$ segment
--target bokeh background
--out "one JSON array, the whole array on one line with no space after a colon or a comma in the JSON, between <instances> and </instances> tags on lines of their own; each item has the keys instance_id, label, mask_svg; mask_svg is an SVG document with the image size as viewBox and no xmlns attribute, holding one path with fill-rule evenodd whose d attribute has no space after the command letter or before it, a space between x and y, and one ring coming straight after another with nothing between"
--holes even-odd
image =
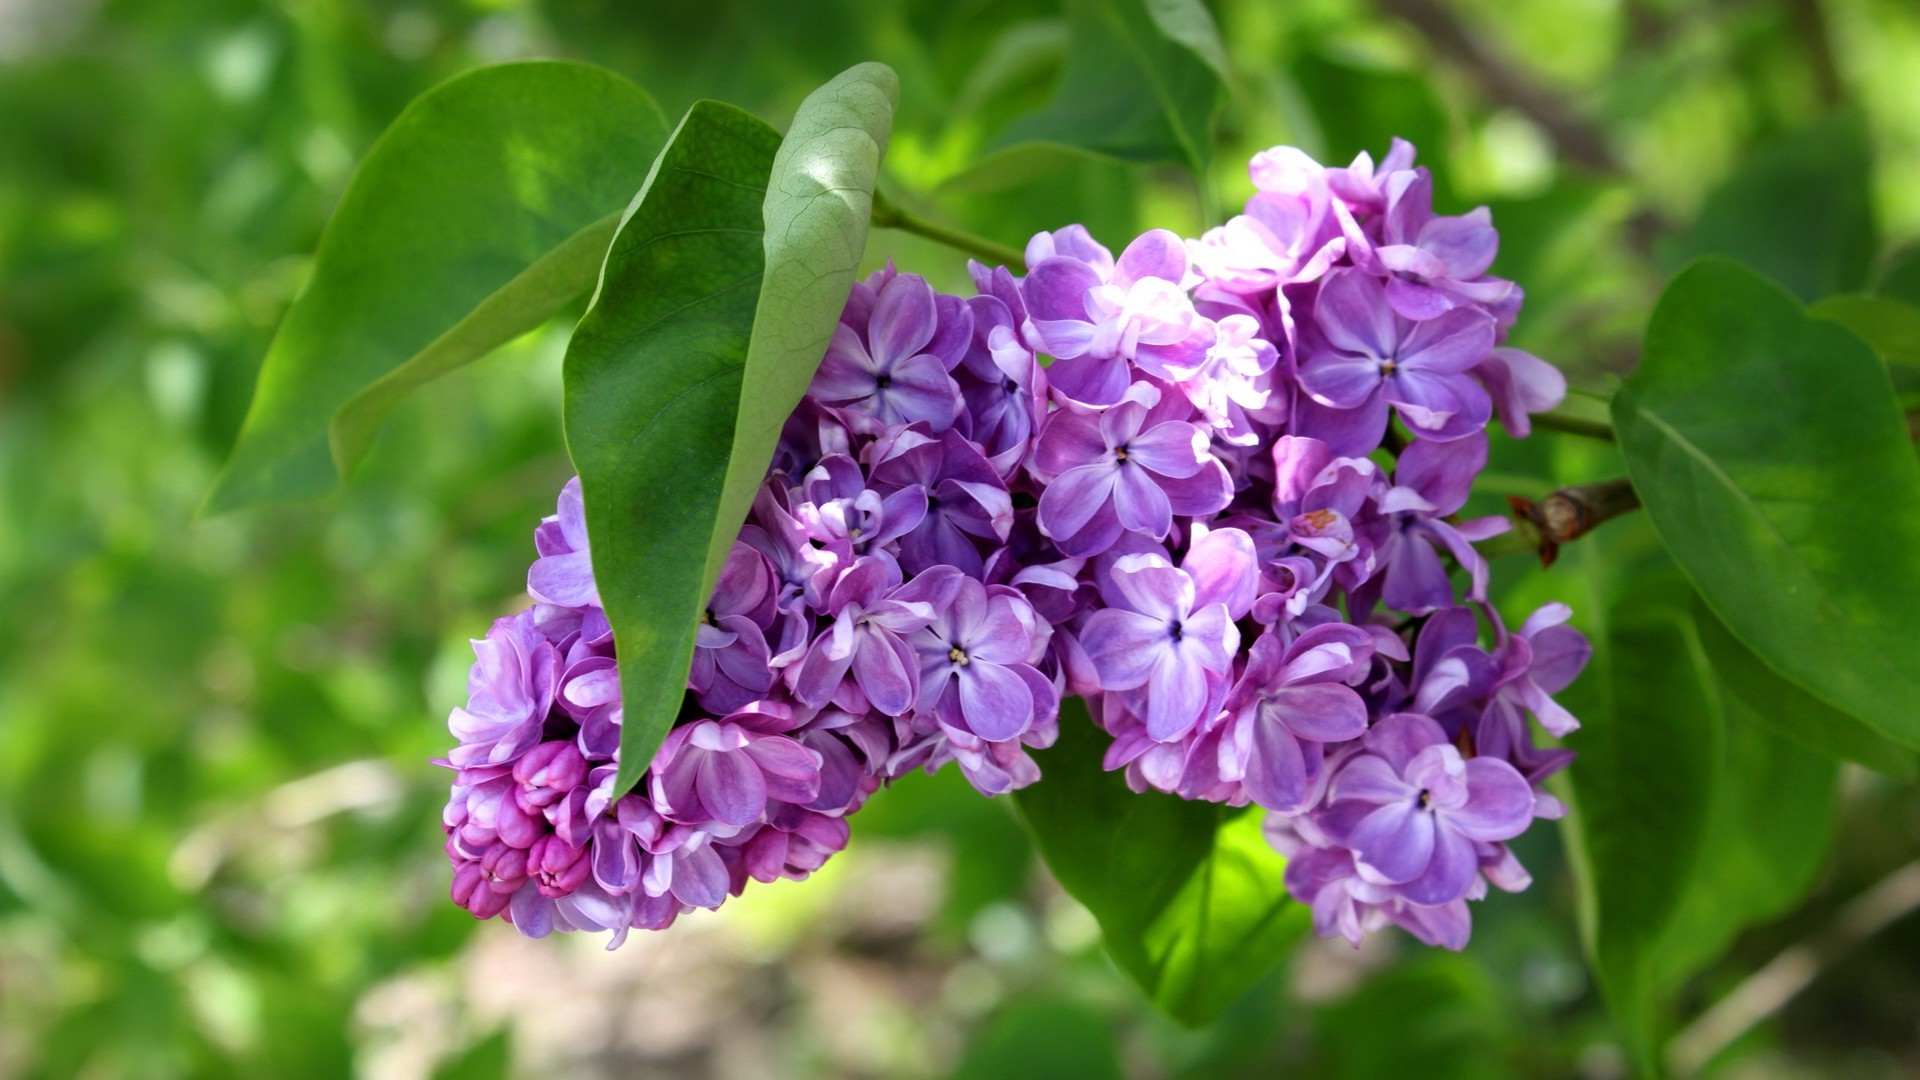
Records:
<instances>
[{"instance_id":1,"label":"bokeh background","mask_svg":"<svg viewBox=\"0 0 1920 1080\"><path fill-rule=\"evenodd\" d=\"M1491 204L1505 244L1496 268L1531 294L1515 338L1596 391L1629 367L1663 277L1691 250L1736 248L1798 287L1794 229L1860 248L1855 281L1806 281L1804 290L1917 287L1901 244L1920 234L1920 7L1899 0L1216 0L1236 74L1212 176L1049 152L976 165L1007 123L1044 105L1073 43L1056 4L999 0L845 0L800 4L712 0L0 0L0 1077L1031 1077L1618 1077L1625 1065L1580 957L1573 887L1549 829L1528 838L1535 889L1479 904L1469 953L1437 954L1384 934L1361 949L1312 941L1212 1029L1188 1032L1155 1015L1100 953L1093 919L1049 882L1008 806L979 799L954 775L904 781L858 817L853 847L810 883L770 886L608 955L586 938L531 943L448 904L438 824L447 710L462 700L469 639L517 604L533 526L569 473L558 423L565 319L422 393L394 419L369 463L332 499L199 521L194 513L241 422L259 360L357 158L412 95L474 64L530 56L586 58L635 78L674 116L697 97L725 98L782 124L806 92L852 62L880 58L900 71L904 94L884 185L901 203L1005 242L1080 219L1115 248L1147 224L1196 231L1247 195L1246 155L1284 141L1336 163L1405 134L1442 179L1442 210ZM1920 1075L1920 925L1898 894L1870 935L1846 932L1853 903L1920 851L1920 798L1889 782L1849 772L1833 861L1796 913L1746 934L1686 991L1682 1022L1788 949L1815 965L1806 990L1729 1045L1709 1071L1730 1078ZM1622 587L1606 556L1648 544L1645 521L1611 524L1549 574L1506 559L1498 587L1513 603ZM1620 473L1608 449L1545 433L1497 451L1487 499ZM876 232L870 251L957 285L964 261L907 236Z\"/></svg>"}]
</instances>

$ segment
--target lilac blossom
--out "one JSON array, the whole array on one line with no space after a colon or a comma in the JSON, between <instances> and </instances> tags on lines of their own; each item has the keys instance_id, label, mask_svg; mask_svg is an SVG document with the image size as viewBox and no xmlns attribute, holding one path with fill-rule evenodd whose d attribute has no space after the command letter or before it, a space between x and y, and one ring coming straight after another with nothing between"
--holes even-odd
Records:
<instances>
[{"instance_id":1,"label":"lilac blossom","mask_svg":"<svg viewBox=\"0 0 1920 1080\"><path fill-rule=\"evenodd\" d=\"M1486 210L1439 216L1411 145L1396 139L1386 155L1328 169L1291 147L1256 154L1244 211L1195 240L1151 229L1115 256L1077 224L1031 238L1021 267L968 265L976 296L950 296L890 264L854 285L807 394L783 425L761 488L697 620L682 710L630 791L618 790L623 717L618 650L594 580L581 484L570 482L535 531L527 611L498 621L476 648L467 702L449 717L453 779L442 819L454 901L478 918L502 918L524 933L657 930L763 882L806 878L847 845L865 802L910 770L955 768L985 796L1043 781L1040 751L1060 735L1063 695L1081 695L1108 744L1102 760L1133 788L1265 810L1269 840L1290 858L1283 881L1323 935L1353 940L1391 925L1430 945L1461 949L1471 934L1470 902L1531 881L1507 842L1566 809L1540 787L1572 754L1540 739L1569 732L1577 722L1556 700L1591 653L1563 606L1549 604L1510 632L1488 600L1485 563L1473 546L1505 523L1458 519L1488 454L1485 427L1494 415L1515 436L1565 395L1565 379L1545 361L1503 344L1525 301L1519 286L1487 275L1499 240Z\"/></svg>"}]
</instances>

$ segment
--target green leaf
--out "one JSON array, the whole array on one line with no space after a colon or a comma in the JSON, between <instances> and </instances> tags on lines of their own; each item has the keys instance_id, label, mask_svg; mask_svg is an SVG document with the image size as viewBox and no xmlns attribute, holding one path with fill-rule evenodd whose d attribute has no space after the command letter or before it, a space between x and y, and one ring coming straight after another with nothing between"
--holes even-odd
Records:
<instances>
[{"instance_id":1,"label":"green leaf","mask_svg":"<svg viewBox=\"0 0 1920 1080\"><path fill-rule=\"evenodd\" d=\"M995 143L1001 149L1032 141L1058 143L1137 163L1182 162L1203 174L1211 160L1214 126L1227 77L1225 52L1212 16L1199 0L1068 0L1070 52L1057 89L1045 109L1013 122Z\"/></svg>"},{"instance_id":2,"label":"green leaf","mask_svg":"<svg viewBox=\"0 0 1920 1080\"><path fill-rule=\"evenodd\" d=\"M1920 763L1911 749L1890 742L1860 721L1836 709L1776 673L1737 640L1704 604L1696 602L1695 619L1704 649L1724 690L1729 714L1738 711L1792 742L1827 756L1852 761L1885 774L1908 780L1920 774Z\"/></svg>"},{"instance_id":3,"label":"green leaf","mask_svg":"<svg viewBox=\"0 0 1920 1080\"><path fill-rule=\"evenodd\" d=\"M866 244L873 194L898 98L898 80L890 68L875 62L851 67L807 97L799 109L773 163L765 200L765 272L746 359L745 384L701 598L710 590L769 467L784 423L800 402L826 350L847 300Z\"/></svg>"},{"instance_id":4,"label":"green leaf","mask_svg":"<svg viewBox=\"0 0 1920 1080\"><path fill-rule=\"evenodd\" d=\"M711 590L703 586L717 571L709 567L743 392L743 379L764 266L762 207L780 136L762 121L730 105L702 100L687 112L654 165L609 249L598 291L569 343L563 367L567 443L581 482L595 578L618 648L624 715L617 791L626 792L646 768L682 706L696 627Z\"/></svg>"},{"instance_id":5,"label":"green leaf","mask_svg":"<svg viewBox=\"0 0 1920 1080\"><path fill-rule=\"evenodd\" d=\"M370 150L349 185L320 243L311 281L289 310L264 360L254 399L233 454L207 503L213 512L268 499L310 497L328 492L338 475L329 452L329 426L338 410L367 390L335 433L345 472L399 396L422 381L466 363L545 321L591 288L615 215L634 190L663 142L667 125L646 93L612 73L577 63L536 61L482 68L441 84L409 105Z\"/></svg>"},{"instance_id":6,"label":"green leaf","mask_svg":"<svg viewBox=\"0 0 1920 1080\"><path fill-rule=\"evenodd\" d=\"M1636 489L1665 545L1727 628L1776 672L1905 746L1920 747L1920 669L1911 650L1920 637L1920 559L1920 469L1884 366L1854 334L1808 315L1785 292L1741 266L1722 260L1703 260L1674 279L1652 315L1642 364L1613 400L1613 423Z\"/></svg>"},{"instance_id":7,"label":"green leaf","mask_svg":"<svg viewBox=\"0 0 1920 1080\"><path fill-rule=\"evenodd\" d=\"M1365 151L1377 162L1386 155L1395 136L1415 144L1420 163L1429 167L1438 203L1444 208L1450 200L1449 119L1431 80L1416 73L1359 65L1311 51L1297 59L1287 70L1312 114L1322 161L1341 168Z\"/></svg>"},{"instance_id":8,"label":"green leaf","mask_svg":"<svg viewBox=\"0 0 1920 1080\"><path fill-rule=\"evenodd\" d=\"M1658 1035L1659 951L1702 858L1723 758L1721 709L1688 617L1658 599L1683 587L1669 576L1662 587L1633 591L1600 619L1606 627L1595 639L1595 660L1567 697L1583 726L1564 740L1579 755L1566 772L1572 810L1566 823L1571 862L1582 890L1581 925L1590 962L1632 1054L1645 1068L1653 1065Z\"/></svg>"},{"instance_id":9,"label":"green leaf","mask_svg":"<svg viewBox=\"0 0 1920 1080\"><path fill-rule=\"evenodd\" d=\"M1656 950L1656 983L1671 990L1723 953L1741 930L1778 918L1797 906L1826 862L1836 821L1839 762L1780 735L1754 709L1734 695L1722 693L1724 731L1719 779L1700 854L1676 915ZM1698 616L1709 622L1713 617L1702 609Z\"/></svg>"},{"instance_id":10,"label":"green leaf","mask_svg":"<svg viewBox=\"0 0 1920 1080\"><path fill-rule=\"evenodd\" d=\"M961 1065L950 1080L1119 1080L1122 1075L1112 1028L1100 1013L1079 1002L1063 998L1030 998L1006 1003L968 1049Z\"/></svg>"},{"instance_id":11,"label":"green leaf","mask_svg":"<svg viewBox=\"0 0 1920 1080\"><path fill-rule=\"evenodd\" d=\"M1185 1024L1200 1025L1215 1017L1272 970L1311 923L1307 908L1290 900L1282 880L1286 861L1265 842L1259 812L1181 799L1157 792L1133 793L1121 773L1104 771L1101 763L1106 737L1096 729L1079 698L1063 703L1059 744L1036 755L1044 778L1014 798L1050 869L1063 887L1090 910L1100 924L1108 953L1162 1011Z\"/></svg>"},{"instance_id":12,"label":"green leaf","mask_svg":"<svg viewBox=\"0 0 1920 1080\"><path fill-rule=\"evenodd\" d=\"M1836 322L1851 330L1871 347L1889 365L1920 366L1920 307L1884 296L1853 294L1826 298L1808 309L1811 315Z\"/></svg>"},{"instance_id":13,"label":"green leaf","mask_svg":"<svg viewBox=\"0 0 1920 1080\"><path fill-rule=\"evenodd\" d=\"M769 465L783 423L805 392L846 301L864 244L873 184L890 123L895 81L888 68L869 64L852 68L807 98L784 142L763 123L730 106L703 101L690 110L656 163L613 243L594 302L576 332L565 362L566 423L570 452L581 475L596 580L620 649L624 716L618 792L634 785L680 712L699 617Z\"/></svg>"},{"instance_id":14,"label":"green leaf","mask_svg":"<svg viewBox=\"0 0 1920 1080\"><path fill-rule=\"evenodd\" d=\"M1689 232L1674 251L1677 263L1705 254L1728 255L1752 266L1808 302L1832 294L1860 291L1866 285L1878 243L1872 208L1872 153L1865 124L1857 116L1841 113L1763 147L1733 171L1730 177L1709 195Z\"/></svg>"}]
</instances>

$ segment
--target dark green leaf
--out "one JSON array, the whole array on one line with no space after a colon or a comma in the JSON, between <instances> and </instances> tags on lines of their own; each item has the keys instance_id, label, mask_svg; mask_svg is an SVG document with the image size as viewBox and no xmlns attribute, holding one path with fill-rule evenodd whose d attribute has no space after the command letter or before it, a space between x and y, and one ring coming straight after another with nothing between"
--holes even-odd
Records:
<instances>
[{"instance_id":1,"label":"dark green leaf","mask_svg":"<svg viewBox=\"0 0 1920 1080\"><path fill-rule=\"evenodd\" d=\"M1101 769L1105 736L1094 727L1083 703L1074 698L1062 707L1060 744L1036 755L1044 779L1016 795L1017 804L1051 870L1062 886L1096 916L1109 954L1163 1012L1191 1026L1210 1021L1273 968L1310 925L1308 909L1290 900L1282 881L1286 861L1265 842L1259 810L1239 810L1154 792L1132 793L1122 774Z\"/></svg>"},{"instance_id":2,"label":"dark green leaf","mask_svg":"<svg viewBox=\"0 0 1920 1080\"><path fill-rule=\"evenodd\" d=\"M1213 17L1198 0L1070 0L1068 6L1070 50L1061 81L1046 109L1012 123L996 142L1002 149L1026 142L1051 142L1074 146L1129 161L1145 163L1179 162L1203 172L1211 160L1214 125L1227 75L1225 55Z\"/></svg>"},{"instance_id":3,"label":"dark green leaf","mask_svg":"<svg viewBox=\"0 0 1920 1080\"><path fill-rule=\"evenodd\" d=\"M1836 760L1779 735L1751 707L1732 694L1722 693L1724 732L1719 782L1699 857L1676 916L1656 951L1656 979L1661 988L1673 988L1720 955L1740 931L1783 915L1799 903L1825 863L1833 835L1839 766ZM1709 622L1713 616L1703 610L1698 614Z\"/></svg>"},{"instance_id":4,"label":"dark green leaf","mask_svg":"<svg viewBox=\"0 0 1920 1080\"><path fill-rule=\"evenodd\" d=\"M570 452L581 477L595 576L619 651L624 716L619 791L625 791L642 774L681 708L699 613L707 601L710 553L714 545L764 263L762 209L779 137L769 126L733 106L699 101L684 117L649 175L608 252L598 292L570 342L564 365L566 434Z\"/></svg>"},{"instance_id":5,"label":"dark green leaf","mask_svg":"<svg viewBox=\"0 0 1920 1080\"><path fill-rule=\"evenodd\" d=\"M1584 725L1565 740L1579 755L1567 772L1573 807L1566 829L1571 860L1582 888L1581 923L1590 960L1631 1051L1643 1064L1653 1060L1658 1025L1659 951L1702 858L1723 756L1720 706L1687 614L1657 601L1672 588L1631 592L1610 612L1594 614L1605 629L1596 635L1595 662L1577 683L1569 701Z\"/></svg>"},{"instance_id":6,"label":"dark green leaf","mask_svg":"<svg viewBox=\"0 0 1920 1080\"><path fill-rule=\"evenodd\" d=\"M1489 978L1471 956L1460 956L1435 950L1410 958L1369 978L1352 997L1320 1013L1315 1033L1316 1052L1311 1070L1298 1074L1328 1080L1382 1080L1417 1077L1421 1080L1499 1080L1517 1075L1501 1052L1516 1045L1515 1026ZM1391 1035L1383 1035L1382 1024L1391 1025Z\"/></svg>"},{"instance_id":7,"label":"dark green leaf","mask_svg":"<svg viewBox=\"0 0 1920 1080\"><path fill-rule=\"evenodd\" d=\"M1920 306L1920 244L1909 243L1889 254L1873 284L1872 293Z\"/></svg>"},{"instance_id":8,"label":"dark green leaf","mask_svg":"<svg viewBox=\"0 0 1920 1080\"><path fill-rule=\"evenodd\" d=\"M337 433L343 465L351 465L398 396L425 379L459 366L542 323L591 288L615 215L634 190L663 142L667 125L646 93L610 72L575 63L536 61L481 68L445 83L412 102L374 146L354 176L319 246L311 282L289 310L264 362L245 427L207 506L216 512L267 499L321 495L336 483L327 432L337 410L372 386Z\"/></svg>"},{"instance_id":9,"label":"dark green leaf","mask_svg":"<svg viewBox=\"0 0 1920 1080\"><path fill-rule=\"evenodd\" d=\"M1692 227L1674 252L1676 262L1707 254L1731 255L1782 284L1804 301L1863 289L1877 248L1877 232L1872 211L1872 154L1864 122L1842 113L1765 146L1734 170L1731 177L1709 195Z\"/></svg>"},{"instance_id":10,"label":"dark green leaf","mask_svg":"<svg viewBox=\"0 0 1920 1080\"><path fill-rule=\"evenodd\" d=\"M1682 273L1669 287L1653 315L1641 366L1613 400L1614 425L1635 486L1666 546L1728 629L1775 671L1904 745L1920 747L1920 665L1913 662L1913 643L1920 640L1920 559L1920 470L1884 366L1851 332L1808 315L1786 293L1745 268L1723 260L1705 260Z\"/></svg>"},{"instance_id":11,"label":"dark green leaf","mask_svg":"<svg viewBox=\"0 0 1920 1080\"><path fill-rule=\"evenodd\" d=\"M659 160L615 239L592 307L577 330L566 360L567 439L583 485L596 577L620 651L623 710L620 793L636 782L680 711L698 619L771 460L782 425L805 392L846 301L864 247L872 190L890 126L896 82L885 66L864 63L844 73L806 98L784 142L757 120L733 108L703 101L690 111Z\"/></svg>"},{"instance_id":12,"label":"dark green leaf","mask_svg":"<svg viewBox=\"0 0 1920 1080\"><path fill-rule=\"evenodd\" d=\"M1696 603L1695 617L1702 643L1724 690L1729 712L1751 717L1775 733L1821 754L1851 761L1892 776L1909 779L1920 773L1914 751L1889 741L1854 718L1830 706L1784 678L1744 647L1704 605Z\"/></svg>"}]
</instances>

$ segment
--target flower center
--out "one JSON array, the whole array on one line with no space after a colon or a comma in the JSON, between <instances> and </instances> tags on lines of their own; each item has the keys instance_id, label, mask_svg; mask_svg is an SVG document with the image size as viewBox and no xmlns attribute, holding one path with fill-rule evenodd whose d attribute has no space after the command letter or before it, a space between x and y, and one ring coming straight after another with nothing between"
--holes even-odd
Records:
<instances>
[{"instance_id":1,"label":"flower center","mask_svg":"<svg viewBox=\"0 0 1920 1080\"><path fill-rule=\"evenodd\" d=\"M950 662L958 666L964 667L970 665L970 658L964 649L956 643L950 648L949 657Z\"/></svg>"},{"instance_id":2,"label":"flower center","mask_svg":"<svg viewBox=\"0 0 1920 1080\"><path fill-rule=\"evenodd\" d=\"M1115 448L1113 451L1116 463L1125 463L1128 459L1128 447L1124 444Z\"/></svg>"},{"instance_id":3,"label":"flower center","mask_svg":"<svg viewBox=\"0 0 1920 1080\"><path fill-rule=\"evenodd\" d=\"M1397 366L1397 361L1391 358L1380 360L1380 372L1383 377L1387 377L1391 376L1395 373Z\"/></svg>"},{"instance_id":4,"label":"flower center","mask_svg":"<svg viewBox=\"0 0 1920 1080\"><path fill-rule=\"evenodd\" d=\"M891 376L887 374L880 374L875 377L876 388L883 390L889 388L891 381Z\"/></svg>"},{"instance_id":5,"label":"flower center","mask_svg":"<svg viewBox=\"0 0 1920 1080\"><path fill-rule=\"evenodd\" d=\"M1422 809L1429 809L1432 805L1432 797L1429 790L1423 789L1419 792L1418 799L1418 806Z\"/></svg>"},{"instance_id":6,"label":"flower center","mask_svg":"<svg viewBox=\"0 0 1920 1080\"><path fill-rule=\"evenodd\" d=\"M1175 619L1169 621L1169 633L1171 640L1177 642L1181 640L1183 636L1183 626L1180 620Z\"/></svg>"}]
</instances>

